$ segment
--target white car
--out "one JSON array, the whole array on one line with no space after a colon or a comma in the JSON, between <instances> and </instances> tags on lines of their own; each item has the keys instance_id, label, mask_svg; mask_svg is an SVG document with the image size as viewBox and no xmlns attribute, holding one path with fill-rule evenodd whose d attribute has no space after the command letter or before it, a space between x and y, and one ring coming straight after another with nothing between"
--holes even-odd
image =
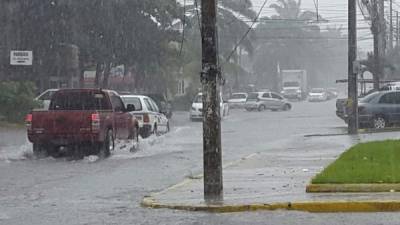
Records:
<instances>
[{"instance_id":1,"label":"white car","mask_svg":"<svg viewBox=\"0 0 400 225\"><path fill-rule=\"evenodd\" d=\"M328 99L328 95L325 89L323 88L314 88L309 92L308 96L308 100L309 102L322 101L327 101Z\"/></svg>"},{"instance_id":2,"label":"white car","mask_svg":"<svg viewBox=\"0 0 400 225\"><path fill-rule=\"evenodd\" d=\"M191 106L190 113L190 118L192 121L197 120L202 120L203 118L203 103L202 101L203 95L202 93L198 93L194 99ZM220 112L221 118L225 117L225 116L229 115L229 105L223 101L222 94L221 92L220 94Z\"/></svg>"},{"instance_id":3,"label":"white car","mask_svg":"<svg viewBox=\"0 0 400 225\"><path fill-rule=\"evenodd\" d=\"M60 89L48 89L35 98L35 100L41 103L41 107L37 108L38 109L48 110L50 103L51 98L53 94L59 90Z\"/></svg>"},{"instance_id":4,"label":"white car","mask_svg":"<svg viewBox=\"0 0 400 225\"><path fill-rule=\"evenodd\" d=\"M137 119L139 123L139 132L142 138L146 138L153 134L159 135L160 134L169 132L170 128L169 121L167 117L162 113L160 111L157 105L154 100L147 96L139 95L122 95L121 97L125 105L132 104L135 106L135 111L131 112Z\"/></svg>"},{"instance_id":5,"label":"white car","mask_svg":"<svg viewBox=\"0 0 400 225\"><path fill-rule=\"evenodd\" d=\"M254 93L250 93L248 97L245 105L245 109L248 111L263 111L267 109L274 111L280 110L287 111L291 109L292 105L282 96L276 93L272 92L252 92Z\"/></svg>"},{"instance_id":6,"label":"white car","mask_svg":"<svg viewBox=\"0 0 400 225\"><path fill-rule=\"evenodd\" d=\"M228 100L228 104L230 109L237 108L244 108L244 106L247 100L248 94L246 93L233 93L230 99Z\"/></svg>"}]
</instances>

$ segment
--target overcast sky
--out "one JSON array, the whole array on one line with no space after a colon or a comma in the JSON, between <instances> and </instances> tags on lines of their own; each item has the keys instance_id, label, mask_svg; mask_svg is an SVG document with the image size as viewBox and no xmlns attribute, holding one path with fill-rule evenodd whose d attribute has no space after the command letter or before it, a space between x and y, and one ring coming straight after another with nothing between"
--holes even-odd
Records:
<instances>
[{"instance_id":1,"label":"overcast sky","mask_svg":"<svg viewBox=\"0 0 400 225\"><path fill-rule=\"evenodd\" d=\"M319 0L319 14L324 18L331 21L327 24L324 23L320 26L332 26L336 25L338 26L342 26L344 32L343 33L347 34L347 11L347 4L348 0ZM368 24L364 19L361 12L357 6L358 23L357 21L358 31L358 47L364 51L371 51L373 48L372 36ZM302 0L302 10L309 10L315 12L316 8L314 4L314 0ZM268 0L266 7L262 11L262 16L267 16L275 13L275 11L268 6L275 2L274 0ZM252 0L254 8L254 10L258 12L265 0ZM399 4L394 0L393 10L400 10ZM387 16L389 11L387 7ZM394 22L395 25L395 19Z\"/></svg>"}]
</instances>

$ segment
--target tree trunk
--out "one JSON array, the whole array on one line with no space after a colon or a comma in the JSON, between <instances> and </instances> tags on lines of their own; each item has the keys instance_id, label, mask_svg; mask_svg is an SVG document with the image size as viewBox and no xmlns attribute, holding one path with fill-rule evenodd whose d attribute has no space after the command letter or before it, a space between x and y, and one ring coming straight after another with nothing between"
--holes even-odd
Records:
<instances>
[{"instance_id":1,"label":"tree trunk","mask_svg":"<svg viewBox=\"0 0 400 225\"><path fill-rule=\"evenodd\" d=\"M102 88L108 88L108 84L109 78L111 67L111 63L107 62L105 65L103 80L102 84Z\"/></svg>"},{"instance_id":2,"label":"tree trunk","mask_svg":"<svg viewBox=\"0 0 400 225\"><path fill-rule=\"evenodd\" d=\"M102 74L102 65L101 63L97 63L96 66L96 72L95 76L94 85L95 87L99 87L101 72Z\"/></svg>"}]
</instances>

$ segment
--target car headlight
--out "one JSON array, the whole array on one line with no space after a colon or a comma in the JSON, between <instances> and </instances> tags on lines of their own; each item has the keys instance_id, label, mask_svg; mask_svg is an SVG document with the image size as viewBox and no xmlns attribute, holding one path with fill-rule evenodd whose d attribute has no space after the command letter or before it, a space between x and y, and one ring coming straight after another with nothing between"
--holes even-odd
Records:
<instances>
[{"instance_id":1,"label":"car headlight","mask_svg":"<svg viewBox=\"0 0 400 225\"><path fill-rule=\"evenodd\" d=\"M297 90L297 93L301 93L301 90Z\"/></svg>"}]
</instances>

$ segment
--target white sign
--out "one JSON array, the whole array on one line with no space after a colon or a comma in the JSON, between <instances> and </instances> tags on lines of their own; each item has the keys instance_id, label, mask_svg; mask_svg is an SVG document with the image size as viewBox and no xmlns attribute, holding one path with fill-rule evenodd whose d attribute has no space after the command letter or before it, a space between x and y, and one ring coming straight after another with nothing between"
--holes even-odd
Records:
<instances>
[{"instance_id":1,"label":"white sign","mask_svg":"<svg viewBox=\"0 0 400 225\"><path fill-rule=\"evenodd\" d=\"M32 65L33 61L33 52L31 51L11 51L10 56L10 64L13 65L26 65L24 66Z\"/></svg>"}]
</instances>

